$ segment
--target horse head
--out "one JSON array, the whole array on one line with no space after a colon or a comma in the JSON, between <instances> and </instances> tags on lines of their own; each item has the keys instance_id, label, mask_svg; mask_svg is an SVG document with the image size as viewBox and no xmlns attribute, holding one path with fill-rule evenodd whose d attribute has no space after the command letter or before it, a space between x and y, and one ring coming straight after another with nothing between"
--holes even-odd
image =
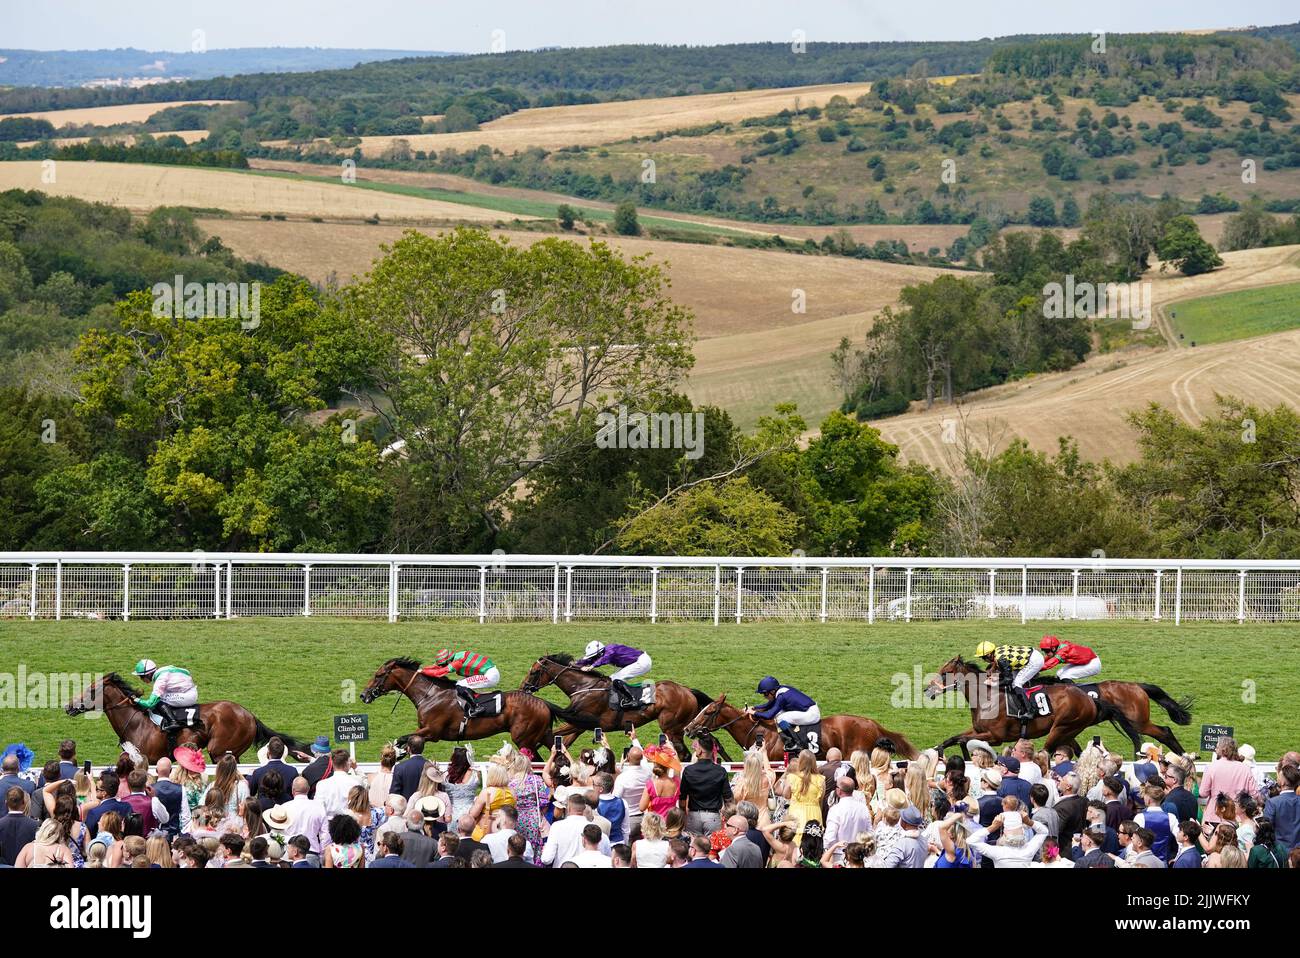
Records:
<instances>
[{"instance_id":1,"label":"horse head","mask_svg":"<svg viewBox=\"0 0 1300 958\"><path fill-rule=\"evenodd\" d=\"M721 711L725 703L727 693L724 693L704 707L684 729L683 734L694 738L716 730L720 721Z\"/></svg>"},{"instance_id":2,"label":"horse head","mask_svg":"<svg viewBox=\"0 0 1300 958\"><path fill-rule=\"evenodd\" d=\"M123 700L130 701L137 697L140 693L115 672L96 678L67 704L65 711L70 717L91 712L103 712L107 706L119 704ZM110 703L106 701L110 689L119 697L116 702Z\"/></svg>"},{"instance_id":3,"label":"horse head","mask_svg":"<svg viewBox=\"0 0 1300 958\"><path fill-rule=\"evenodd\" d=\"M401 657L388 660L376 670L371 680L360 695L360 701L365 704L369 704L381 696L394 691L402 691L413 679L420 666L419 662L410 658ZM403 679L397 674L402 671L408 671L412 673L410 677Z\"/></svg>"},{"instance_id":4,"label":"horse head","mask_svg":"<svg viewBox=\"0 0 1300 958\"><path fill-rule=\"evenodd\" d=\"M962 677L981 672L977 665L966 662L959 654L951 659L941 667L934 677L927 685L925 692L926 698L933 699L944 693L958 688L962 683Z\"/></svg>"},{"instance_id":5,"label":"horse head","mask_svg":"<svg viewBox=\"0 0 1300 958\"><path fill-rule=\"evenodd\" d=\"M543 656L535 662L519 686L519 690L530 694L534 694L544 687L552 683L564 672L572 669L573 657L567 653L555 653Z\"/></svg>"}]
</instances>

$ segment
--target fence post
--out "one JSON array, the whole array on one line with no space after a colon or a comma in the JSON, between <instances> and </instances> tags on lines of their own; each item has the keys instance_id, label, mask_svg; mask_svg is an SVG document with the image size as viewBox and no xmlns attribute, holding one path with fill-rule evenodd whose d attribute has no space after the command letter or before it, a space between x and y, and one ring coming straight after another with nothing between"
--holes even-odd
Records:
<instances>
[{"instance_id":1,"label":"fence post","mask_svg":"<svg viewBox=\"0 0 1300 958\"><path fill-rule=\"evenodd\" d=\"M486 566L480 566L479 589L479 607L478 620L481 625L485 622L486 614Z\"/></svg>"},{"instance_id":2,"label":"fence post","mask_svg":"<svg viewBox=\"0 0 1300 958\"><path fill-rule=\"evenodd\" d=\"M573 566L566 566L566 588L565 611L565 621L570 623L572 616L572 586Z\"/></svg>"},{"instance_id":3,"label":"fence post","mask_svg":"<svg viewBox=\"0 0 1300 958\"><path fill-rule=\"evenodd\" d=\"M868 570L868 624L874 624L874 612L875 572L875 568L872 564Z\"/></svg>"},{"instance_id":4,"label":"fence post","mask_svg":"<svg viewBox=\"0 0 1300 958\"><path fill-rule=\"evenodd\" d=\"M1181 622L1181 610L1182 588L1183 570L1181 564L1177 569L1176 575L1175 594L1175 625L1178 626Z\"/></svg>"},{"instance_id":5,"label":"fence post","mask_svg":"<svg viewBox=\"0 0 1300 958\"><path fill-rule=\"evenodd\" d=\"M62 559L56 561L55 609L55 617L56 621L61 620L62 602L62 572L63 570Z\"/></svg>"},{"instance_id":6,"label":"fence post","mask_svg":"<svg viewBox=\"0 0 1300 958\"><path fill-rule=\"evenodd\" d=\"M1239 570L1238 604L1237 619L1239 624L1244 622L1245 614L1245 609L1244 596L1245 592L1246 570Z\"/></svg>"},{"instance_id":7,"label":"fence post","mask_svg":"<svg viewBox=\"0 0 1300 958\"><path fill-rule=\"evenodd\" d=\"M1163 571L1158 569L1155 572L1155 592L1154 615L1154 620L1158 621L1161 619L1162 579Z\"/></svg>"},{"instance_id":8,"label":"fence post","mask_svg":"<svg viewBox=\"0 0 1300 958\"><path fill-rule=\"evenodd\" d=\"M718 627L720 618L720 585L721 569L720 565L715 565L714 593L713 614L713 625Z\"/></svg>"},{"instance_id":9,"label":"fence post","mask_svg":"<svg viewBox=\"0 0 1300 958\"><path fill-rule=\"evenodd\" d=\"M743 593L742 589L743 569L742 565L736 568L736 611L735 616L737 624L741 623L742 615L742 599Z\"/></svg>"},{"instance_id":10,"label":"fence post","mask_svg":"<svg viewBox=\"0 0 1300 958\"><path fill-rule=\"evenodd\" d=\"M820 610L820 621L824 624L827 620L827 587L829 568L823 567L821 571L821 587Z\"/></svg>"},{"instance_id":11,"label":"fence post","mask_svg":"<svg viewBox=\"0 0 1300 958\"><path fill-rule=\"evenodd\" d=\"M1078 615L1079 582L1080 574L1080 570L1076 568L1072 572L1073 584L1073 594L1071 620L1077 620Z\"/></svg>"},{"instance_id":12,"label":"fence post","mask_svg":"<svg viewBox=\"0 0 1300 958\"><path fill-rule=\"evenodd\" d=\"M650 611L650 621L653 625L657 620L657 592L659 569L656 567L652 569L652 585Z\"/></svg>"},{"instance_id":13,"label":"fence post","mask_svg":"<svg viewBox=\"0 0 1300 958\"><path fill-rule=\"evenodd\" d=\"M36 620L38 593L38 564L34 562L31 566L29 617L32 622Z\"/></svg>"},{"instance_id":14,"label":"fence post","mask_svg":"<svg viewBox=\"0 0 1300 958\"><path fill-rule=\"evenodd\" d=\"M227 561L226 566L226 597L225 616L226 620L232 620L233 576L233 561Z\"/></svg>"},{"instance_id":15,"label":"fence post","mask_svg":"<svg viewBox=\"0 0 1300 958\"><path fill-rule=\"evenodd\" d=\"M220 563L214 563L213 571L214 579L214 606L213 611L214 619L220 619L221 615L221 574Z\"/></svg>"},{"instance_id":16,"label":"fence post","mask_svg":"<svg viewBox=\"0 0 1300 958\"><path fill-rule=\"evenodd\" d=\"M909 566L905 571L905 621L910 622L911 618L912 586L912 580L914 569Z\"/></svg>"},{"instance_id":17,"label":"fence post","mask_svg":"<svg viewBox=\"0 0 1300 958\"><path fill-rule=\"evenodd\" d=\"M558 623L559 611L559 587L560 565L556 563L553 570L553 599L552 620L553 624Z\"/></svg>"},{"instance_id":18,"label":"fence post","mask_svg":"<svg viewBox=\"0 0 1300 958\"><path fill-rule=\"evenodd\" d=\"M131 567L129 563L123 563L123 596L122 617L124 621L129 621L129 580Z\"/></svg>"},{"instance_id":19,"label":"fence post","mask_svg":"<svg viewBox=\"0 0 1300 958\"><path fill-rule=\"evenodd\" d=\"M398 598L399 578L398 563L390 561L389 570L388 620L391 624L396 622L398 618Z\"/></svg>"},{"instance_id":20,"label":"fence post","mask_svg":"<svg viewBox=\"0 0 1300 958\"><path fill-rule=\"evenodd\" d=\"M990 597L988 618L992 619L996 617L996 606L994 600L996 593L996 569L988 569L989 585L989 597Z\"/></svg>"},{"instance_id":21,"label":"fence post","mask_svg":"<svg viewBox=\"0 0 1300 958\"><path fill-rule=\"evenodd\" d=\"M303 616L305 617L310 616L311 612L310 598L311 582L311 563L304 563L304 583Z\"/></svg>"},{"instance_id":22,"label":"fence post","mask_svg":"<svg viewBox=\"0 0 1300 958\"><path fill-rule=\"evenodd\" d=\"M1021 619L1021 624L1025 624L1026 620L1027 612L1027 565L1022 565L1022 596Z\"/></svg>"}]
</instances>

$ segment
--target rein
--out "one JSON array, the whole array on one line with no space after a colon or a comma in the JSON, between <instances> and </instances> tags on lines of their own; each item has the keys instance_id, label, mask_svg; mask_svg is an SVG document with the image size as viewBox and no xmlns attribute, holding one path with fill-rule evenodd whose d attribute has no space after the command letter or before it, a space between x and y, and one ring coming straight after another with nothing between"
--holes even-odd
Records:
<instances>
[{"instance_id":1,"label":"rein","mask_svg":"<svg viewBox=\"0 0 1300 958\"><path fill-rule=\"evenodd\" d=\"M537 662L544 670L547 677L547 684L556 682L560 676L569 671L582 672L604 678L598 673L586 673L572 664L562 665L544 657ZM581 696L596 692L604 693L606 689L601 683L587 688L577 690L568 696L571 702ZM531 694L535 694L540 691L541 685L533 686L526 683L521 690ZM552 674L545 669L549 666L558 667L559 671Z\"/></svg>"}]
</instances>

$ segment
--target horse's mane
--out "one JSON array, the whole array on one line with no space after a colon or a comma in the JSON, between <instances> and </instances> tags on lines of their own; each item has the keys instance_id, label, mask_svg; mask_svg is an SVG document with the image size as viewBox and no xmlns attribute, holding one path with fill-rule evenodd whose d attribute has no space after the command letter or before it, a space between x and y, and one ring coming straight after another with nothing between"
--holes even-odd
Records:
<instances>
[{"instance_id":1,"label":"horse's mane","mask_svg":"<svg viewBox=\"0 0 1300 958\"><path fill-rule=\"evenodd\" d=\"M409 657L399 657L391 660L389 664L396 667L401 667L416 670L421 669L421 663L416 659Z\"/></svg>"},{"instance_id":2,"label":"horse's mane","mask_svg":"<svg viewBox=\"0 0 1300 958\"><path fill-rule=\"evenodd\" d=\"M143 693L124 678L118 672L111 672L103 676L103 685L112 685L116 687L125 694L133 698L138 697Z\"/></svg>"},{"instance_id":3,"label":"horse's mane","mask_svg":"<svg viewBox=\"0 0 1300 958\"><path fill-rule=\"evenodd\" d=\"M983 674L984 670L977 662L967 661L962 657L958 655L957 660L957 664L970 669L979 674Z\"/></svg>"},{"instance_id":4,"label":"horse's mane","mask_svg":"<svg viewBox=\"0 0 1300 958\"><path fill-rule=\"evenodd\" d=\"M559 653L548 654L542 657L559 665L570 665L574 662L574 658L572 654L567 652L557 652Z\"/></svg>"}]
</instances>

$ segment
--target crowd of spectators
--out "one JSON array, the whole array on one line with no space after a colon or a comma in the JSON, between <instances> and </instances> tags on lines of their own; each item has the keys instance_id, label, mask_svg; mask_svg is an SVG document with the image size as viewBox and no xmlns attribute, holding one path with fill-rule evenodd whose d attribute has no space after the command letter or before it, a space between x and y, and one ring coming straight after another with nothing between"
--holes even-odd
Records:
<instances>
[{"instance_id":1,"label":"crowd of spectators","mask_svg":"<svg viewBox=\"0 0 1300 958\"><path fill-rule=\"evenodd\" d=\"M618 762L610 746L554 751L538 773L529 754L506 747L476 768L469 748L457 746L446 764L425 759L423 739L412 735L402 760L393 746L384 747L378 771L363 775L346 749L332 749L323 735L311 747L313 760L304 766L288 760L285 743L274 738L259 752L257 769L245 776L229 753L210 767L200 752L183 746L153 766L129 750L95 775L69 740L39 769L25 745L9 745L0 765L0 867L145 868L966 868L989 867L1300 868L1300 752L1287 752L1273 769L1256 765L1252 748L1225 737L1200 773L1193 756L1164 753L1153 744L1131 765L1096 741L1075 760L1064 750L1050 756L1025 739L1001 750L972 741L970 759L928 751L907 762L880 748L845 756L833 748L821 760L804 750L778 771L758 749L746 752L743 767L730 774L716 759L716 743L707 737L695 740L687 763L668 744L642 746L635 738Z\"/></svg>"}]
</instances>

